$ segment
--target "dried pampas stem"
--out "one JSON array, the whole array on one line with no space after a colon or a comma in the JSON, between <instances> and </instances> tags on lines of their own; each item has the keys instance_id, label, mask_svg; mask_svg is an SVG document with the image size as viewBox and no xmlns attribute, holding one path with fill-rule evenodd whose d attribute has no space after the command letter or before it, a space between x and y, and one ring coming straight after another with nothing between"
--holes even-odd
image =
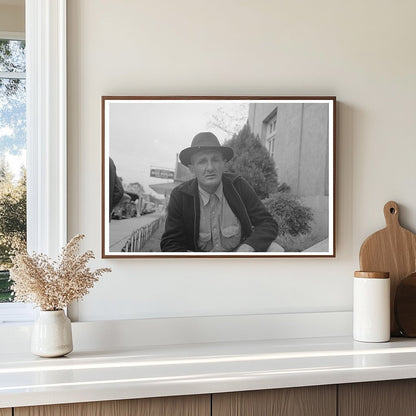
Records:
<instances>
[{"instance_id":1,"label":"dried pampas stem","mask_svg":"<svg viewBox=\"0 0 416 416\"><path fill-rule=\"evenodd\" d=\"M88 293L102 274L106 272L111 272L111 268L103 268L92 271L87 267L88 260L95 258L93 252L89 250L83 254L78 254L80 241L85 237L79 234L72 238L70 242L63 249L58 261L54 261L44 254L35 254L29 255L26 251L16 254L13 260L13 266L10 271L10 278L13 282L12 289L15 295L14 301L33 303L43 310L59 310L69 305L72 301L80 299Z\"/></svg>"}]
</instances>

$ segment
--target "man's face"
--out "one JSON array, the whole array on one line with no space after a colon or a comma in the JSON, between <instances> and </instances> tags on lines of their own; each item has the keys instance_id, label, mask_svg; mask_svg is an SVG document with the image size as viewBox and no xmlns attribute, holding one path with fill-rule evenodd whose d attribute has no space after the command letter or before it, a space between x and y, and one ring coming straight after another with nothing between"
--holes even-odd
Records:
<instances>
[{"instance_id":1,"label":"man's face","mask_svg":"<svg viewBox=\"0 0 416 416\"><path fill-rule=\"evenodd\" d=\"M206 192L213 193L215 192L221 182L223 173L225 169L225 161L221 152L216 150L212 151L201 150L192 156L191 161L190 169L197 179L199 184Z\"/></svg>"}]
</instances>

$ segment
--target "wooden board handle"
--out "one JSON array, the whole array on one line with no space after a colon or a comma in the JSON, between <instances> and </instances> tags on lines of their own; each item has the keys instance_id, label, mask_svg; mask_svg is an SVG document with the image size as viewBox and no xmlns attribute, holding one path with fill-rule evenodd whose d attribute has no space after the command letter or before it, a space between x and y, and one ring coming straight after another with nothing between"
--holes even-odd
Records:
<instances>
[{"instance_id":1,"label":"wooden board handle","mask_svg":"<svg viewBox=\"0 0 416 416\"><path fill-rule=\"evenodd\" d=\"M384 209L384 214L386 222L386 226L388 227L395 226L400 226L399 219L399 207L397 203L393 201L390 201L385 204Z\"/></svg>"}]
</instances>

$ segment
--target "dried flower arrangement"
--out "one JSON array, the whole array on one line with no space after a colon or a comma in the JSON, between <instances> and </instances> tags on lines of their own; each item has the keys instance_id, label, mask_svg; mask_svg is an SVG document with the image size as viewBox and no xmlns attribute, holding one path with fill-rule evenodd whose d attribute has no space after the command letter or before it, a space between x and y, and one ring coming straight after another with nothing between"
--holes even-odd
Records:
<instances>
[{"instance_id":1,"label":"dried flower arrangement","mask_svg":"<svg viewBox=\"0 0 416 416\"><path fill-rule=\"evenodd\" d=\"M26 252L17 253L13 259L13 266L10 271L10 278L13 282L12 289L15 295L14 301L33 303L43 310L59 310L69 305L72 301L80 299L89 292L89 290L104 272L110 272L111 268L103 268L92 271L87 267L87 262L94 257L93 251L88 251L83 254L78 254L80 241L85 235L76 235L63 249L57 261L53 261L47 255L34 253L30 255Z\"/></svg>"}]
</instances>

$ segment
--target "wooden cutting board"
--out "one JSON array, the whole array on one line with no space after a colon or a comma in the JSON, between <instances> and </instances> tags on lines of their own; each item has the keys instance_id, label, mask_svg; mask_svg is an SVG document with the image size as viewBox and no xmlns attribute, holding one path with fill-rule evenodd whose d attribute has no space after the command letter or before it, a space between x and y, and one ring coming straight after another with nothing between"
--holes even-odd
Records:
<instances>
[{"instance_id":1,"label":"wooden cutting board","mask_svg":"<svg viewBox=\"0 0 416 416\"><path fill-rule=\"evenodd\" d=\"M396 290L395 303L395 318L401 333L408 337L416 337L416 273L413 273L401 280Z\"/></svg>"},{"instance_id":2,"label":"wooden cutting board","mask_svg":"<svg viewBox=\"0 0 416 416\"><path fill-rule=\"evenodd\" d=\"M397 202L391 201L385 204L384 209L384 214L386 222L386 228L376 232L368 237L362 244L359 257L360 267L361 271L381 271L390 273L391 287L390 301L391 307L391 335L396 336L400 335L399 328L394 318L394 303L397 286L401 280L410 274L416 271L416 235L401 226L399 220L399 208Z\"/></svg>"}]
</instances>

